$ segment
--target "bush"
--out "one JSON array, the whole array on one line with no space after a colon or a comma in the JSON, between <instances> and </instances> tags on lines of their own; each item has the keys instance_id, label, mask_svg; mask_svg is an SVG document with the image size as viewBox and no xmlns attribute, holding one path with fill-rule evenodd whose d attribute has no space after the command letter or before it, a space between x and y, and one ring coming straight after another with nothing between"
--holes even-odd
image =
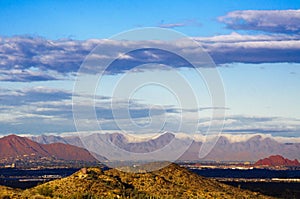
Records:
<instances>
[{"instance_id":1,"label":"bush","mask_svg":"<svg viewBox=\"0 0 300 199\"><path fill-rule=\"evenodd\" d=\"M98 178L98 174L94 171L92 170L88 172L88 174L87 179L90 180L97 180Z\"/></svg>"},{"instance_id":2,"label":"bush","mask_svg":"<svg viewBox=\"0 0 300 199\"><path fill-rule=\"evenodd\" d=\"M53 197L53 191L50 187L46 185L47 186L43 186L41 187L37 190L40 195L46 196Z\"/></svg>"}]
</instances>

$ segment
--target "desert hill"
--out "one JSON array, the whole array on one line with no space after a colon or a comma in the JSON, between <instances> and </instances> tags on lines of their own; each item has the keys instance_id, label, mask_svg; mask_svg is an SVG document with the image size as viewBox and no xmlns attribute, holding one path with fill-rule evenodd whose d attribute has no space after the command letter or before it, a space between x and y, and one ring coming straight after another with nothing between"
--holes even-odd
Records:
<instances>
[{"instance_id":1,"label":"desert hill","mask_svg":"<svg viewBox=\"0 0 300 199\"><path fill-rule=\"evenodd\" d=\"M218 182L214 180L204 178L193 173L186 169L174 164L170 164L169 166L157 171L146 173L128 173L115 169L111 169L103 171L98 168L84 168L68 177L46 183L24 191L14 193L14 198L99 198L204 198L227 198L233 199L238 198L259 199L272 198L257 193L232 187Z\"/></svg>"},{"instance_id":2,"label":"desert hill","mask_svg":"<svg viewBox=\"0 0 300 199\"><path fill-rule=\"evenodd\" d=\"M279 155L272 155L270 157L258 160L254 165L257 166L275 166L300 166L300 164L298 160L297 159L293 160L290 160Z\"/></svg>"},{"instance_id":3,"label":"desert hill","mask_svg":"<svg viewBox=\"0 0 300 199\"><path fill-rule=\"evenodd\" d=\"M19 160L29 161L33 159L44 158L49 158L65 160L70 160L91 161L95 161L95 158L85 149L75 146L67 144L59 143L45 144L41 144L33 141L27 138L14 135L11 135L0 138L0 161L6 161L6 163L10 163Z\"/></svg>"}]
</instances>

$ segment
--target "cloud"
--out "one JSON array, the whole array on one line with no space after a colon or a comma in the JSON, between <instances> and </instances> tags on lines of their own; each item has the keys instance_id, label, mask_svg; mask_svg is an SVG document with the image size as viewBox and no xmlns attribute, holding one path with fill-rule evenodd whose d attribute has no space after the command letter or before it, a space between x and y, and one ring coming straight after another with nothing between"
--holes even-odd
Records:
<instances>
[{"instance_id":1,"label":"cloud","mask_svg":"<svg viewBox=\"0 0 300 199\"><path fill-rule=\"evenodd\" d=\"M183 58L179 56L174 53L166 51L166 50L150 48L144 48L136 50L127 53L126 56L132 57L130 58L132 59L127 59L119 58L113 61L107 69L107 72L113 74L124 72L131 70L138 66L150 63L152 63L152 64L152 69L159 69L163 70L168 68L165 66L171 66L175 68L186 67L192 67L190 63L189 63ZM162 43L162 47L163 49L165 45L169 45L167 44ZM174 52L177 47L174 46ZM151 67L145 68L146 70L150 68L151 68Z\"/></svg>"},{"instance_id":2,"label":"cloud","mask_svg":"<svg viewBox=\"0 0 300 199\"><path fill-rule=\"evenodd\" d=\"M63 131L75 130L74 124L72 118L72 105L71 98L72 94L68 91L44 87L36 87L32 88L15 90L1 89L0 94L0 106L1 110L0 117L0 133L40 133L52 131L62 132Z\"/></svg>"},{"instance_id":3,"label":"cloud","mask_svg":"<svg viewBox=\"0 0 300 199\"><path fill-rule=\"evenodd\" d=\"M61 79L72 78L78 70L83 61L86 66L84 73L96 73L104 69L108 60L115 60L106 71L112 74L121 73L130 70L139 65L152 63L156 65L156 69L163 69L163 64L170 65L175 68L182 67L192 67L185 60L172 52L182 52L191 58L199 56L199 49L196 49L185 41L179 40L175 42L153 41L119 41L103 39L93 39L81 41L75 40L49 40L37 37L16 37L0 38L0 81L24 82L39 81L47 81ZM200 43L203 47L211 56L216 64L220 65L228 63L240 62L245 63L272 63L279 62L300 63L300 35L294 35L275 34L271 35L241 35L237 33L232 33L228 35L222 35L210 37L198 37L192 38ZM84 61L86 57L97 45L99 50L90 57L88 61ZM148 48L154 44L161 46L161 49ZM196 67L211 67L198 62ZM127 52L126 49L138 49L124 54L119 52ZM171 49L171 52L162 49Z\"/></svg>"},{"instance_id":4,"label":"cloud","mask_svg":"<svg viewBox=\"0 0 300 199\"><path fill-rule=\"evenodd\" d=\"M250 139L257 139L261 140L268 139L273 139L280 143L300 143L300 137L289 137L279 136L275 136L271 134L256 133L252 133L246 134L248 133L240 134L234 134L222 133L221 136L227 138L229 142L234 143L241 142L245 142L249 140ZM193 139L196 141L203 142L214 139L215 137L215 135L207 135L207 136L199 134L192 135L185 133L177 133L174 135L178 138L185 139Z\"/></svg>"},{"instance_id":5,"label":"cloud","mask_svg":"<svg viewBox=\"0 0 300 199\"><path fill-rule=\"evenodd\" d=\"M219 17L218 20L226 24L227 28L238 30L255 30L276 33L300 33L300 10L243 10L241 11L235 11L227 13L227 15Z\"/></svg>"},{"instance_id":6,"label":"cloud","mask_svg":"<svg viewBox=\"0 0 300 199\"><path fill-rule=\"evenodd\" d=\"M2 106L4 105L8 106L21 105L28 105L35 102L42 102L57 101L70 100L72 96L72 93L67 91L49 88L41 87L36 87L34 88L18 90L8 90L2 89L0 93L0 102Z\"/></svg>"},{"instance_id":7,"label":"cloud","mask_svg":"<svg viewBox=\"0 0 300 199\"><path fill-rule=\"evenodd\" d=\"M290 137L299 137L300 135L299 133L300 131L299 119L279 117L250 116L246 115L229 115L224 119L215 119L214 122L215 125L224 125L223 127L222 134L240 135L261 134L269 134L273 136ZM210 118L201 118L199 121L199 130L203 135L207 131L211 123ZM215 132L210 132L211 136Z\"/></svg>"},{"instance_id":8,"label":"cloud","mask_svg":"<svg viewBox=\"0 0 300 199\"><path fill-rule=\"evenodd\" d=\"M72 92L60 89L56 89L45 87L32 87L34 88L9 90L10 89L0 89L0 133L34 133L57 132L75 131L72 108L73 104L72 99ZM81 122L88 121L89 123L94 122L99 123L103 129L118 129L116 122L117 121L123 125L127 125L133 122L140 124L151 121L150 117L155 119L157 121L161 121L162 115L167 114L172 114L178 110L171 107L160 108L160 107L150 106L146 104L142 104L137 101L131 100L128 108L128 100L119 100L116 107L111 107L110 97L100 96L95 96L95 111L97 120L94 121L94 115L87 111L91 105L86 103L85 99L90 97L94 100L94 96L82 96L82 101L76 105L81 111L80 118L76 118ZM99 129L91 129L95 131ZM127 117L129 113L130 118Z\"/></svg>"},{"instance_id":9,"label":"cloud","mask_svg":"<svg viewBox=\"0 0 300 199\"><path fill-rule=\"evenodd\" d=\"M159 25L159 27L164 28L173 28L186 26L186 24L182 23L169 23L167 24L163 24Z\"/></svg>"},{"instance_id":10,"label":"cloud","mask_svg":"<svg viewBox=\"0 0 300 199\"><path fill-rule=\"evenodd\" d=\"M1 90L0 95L0 106L1 110L0 117L0 134L15 133L30 133L32 134L50 132L55 132L76 131L73 121L72 104L71 98L73 93L63 90L41 87L35 87L35 88L15 90Z\"/></svg>"},{"instance_id":11,"label":"cloud","mask_svg":"<svg viewBox=\"0 0 300 199\"><path fill-rule=\"evenodd\" d=\"M59 73L54 71L48 70L41 71L39 68L33 67L31 67L27 69L14 69L10 70L4 69L0 69L0 75L1 73L0 80L1 81L20 82L42 81L47 81L54 80L65 79L62 74Z\"/></svg>"},{"instance_id":12,"label":"cloud","mask_svg":"<svg viewBox=\"0 0 300 199\"><path fill-rule=\"evenodd\" d=\"M60 77L60 74L64 74L72 72L77 72L78 69L85 56L89 53L96 44L88 40L83 42L70 40L49 40L38 37L21 37L18 36L14 37L4 37L0 38L0 68L1 66L0 77L0 81L37 81L54 80Z\"/></svg>"},{"instance_id":13,"label":"cloud","mask_svg":"<svg viewBox=\"0 0 300 199\"><path fill-rule=\"evenodd\" d=\"M201 22L200 24L197 20L193 19L188 19L190 20L185 20L180 22L170 23L165 23L163 19L160 24L159 23L158 27L163 28L174 28L188 26L201 26Z\"/></svg>"},{"instance_id":14,"label":"cloud","mask_svg":"<svg viewBox=\"0 0 300 199\"><path fill-rule=\"evenodd\" d=\"M296 63L300 63L300 57L298 56L300 52L300 36L298 35L241 35L237 33L232 33L229 35L222 35L211 37L199 38L193 38L198 41L202 44L202 45L209 53L212 57L216 64L223 64L239 62L242 63L276 63L281 62Z\"/></svg>"},{"instance_id":15,"label":"cloud","mask_svg":"<svg viewBox=\"0 0 300 199\"><path fill-rule=\"evenodd\" d=\"M224 127L223 132L233 134L254 134L259 133L266 134L270 134L274 136L293 137L299 137L299 133L300 127L298 119L287 118L277 117L251 117L243 115L238 115L234 116L230 116L226 118ZM228 120L231 122L226 122Z\"/></svg>"},{"instance_id":16,"label":"cloud","mask_svg":"<svg viewBox=\"0 0 300 199\"><path fill-rule=\"evenodd\" d=\"M76 131L73 120L72 103L72 93L61 89L56 89L45 87L33 87L33 88L14 90L4 89L0 89L0 133L6 134L9 133L28 133L37 134L49 132L61 132ZM90 112L84 112L92 105L87 103L84 99L77 105L82 111L77 121L88 125L86 130L100 130L98 129L87 129L91 126L91 122L96 122L98 128L99 123L102 130L118 130L120 126L123 130L131 129L135 133L132 125L135 123L140 126L147 126L149 122L152 123L151 129L160 129L165 118L164 130L178 132L193 133L192 129L193 123L188 121L195 121L199 116L198 111L206 111L216 108L210 107L202 107L196 110L184 109L184 115L176 108L171 106L159 107L152 106L133 99L128 106L128 100L124 100L120 99L115 107L110 106L111 97L97 96L95 104L95 111L97 120L93 120L95 115L90 115ZM290 137L299 137L300 127L299 120L290 118L249 116L245 115L229 115L224 120L216 118L214 122L215 125L224 125L223 133L228 134L240 135L249 134L269 134L273 136ZM199 121L199 131L205 134L211 123L211 118L203 118L203 115ZM152 131L144 133L154 133ZM224 107L215 107L218 109ZM83 96L86 97L94 97L92 96Z\"/></svg>"}]
</instances>

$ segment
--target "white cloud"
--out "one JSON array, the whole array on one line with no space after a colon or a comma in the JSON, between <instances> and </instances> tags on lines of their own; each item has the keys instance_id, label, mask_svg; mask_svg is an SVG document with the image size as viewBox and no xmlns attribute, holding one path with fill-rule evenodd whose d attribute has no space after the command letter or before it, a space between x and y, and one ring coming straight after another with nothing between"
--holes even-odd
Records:
<instances>
[{"instance_id":1,"label":"white cloud","mask_svg":"<svg viewBox=\"0 0 300 199\"><path fill-rule=\"evenodd\" d=\"M191 67L181 60L175 59L173 55L167 53L162 51L145 49L127 54L119 54L129 48L127 47L139 49L146 48L155 44L161 46L161 49L173 49L173 52L181 52L189 57L194 57L199 55L199 49L195 49L194 46L187 42L179 40L175 42L151 41L116 41L104 39L94 39L82 41L70 40L49 40L41 38L29 37L11 37L7 38L1 38L0 47L0 81L43 81L70 78L70 74L77 72L81 64L94 47L99 45L97 52L92 55L86 63L85 73L94 73L102 70L107 60L119 58L109 70L112 73L119 73L131 69L131 66L152 63L162 64L165 63L174 67ZM194 39L200 43L206 51L208 51L217 64L231 63L235 62L254 63L277 62L300 62L300 35L294 35L275 34L271 35L241 35L237 33L233 33L228 35L221 35L210 37L195 37ZM198 67L202 67L201 62Z\"/></svg>"},{"instance_id":2,"label":"white cloud","mask_svg":"<svg viewBox=\"0 0 300 199\"><path fill-rule=\"evenodd\" d=\"M280 33L299 33L300 29L300 10L243 10L239 11L235 11L227 13L227 15L219 17L218 20L226 24L228 28L238 30L256 30L269 32Z\"/></svg>"},{"instance_id":3,"label":"white cloud","mask_svg":"<svg viewBox=\"0 0 300 199\"><path fill-rule=\"evenodd\" d=\"M163 24L159 25L159 27L164 28L173 28L185 26L187 25L183 23L165 23L167 24Z\"/></svg>"}]
</instances>

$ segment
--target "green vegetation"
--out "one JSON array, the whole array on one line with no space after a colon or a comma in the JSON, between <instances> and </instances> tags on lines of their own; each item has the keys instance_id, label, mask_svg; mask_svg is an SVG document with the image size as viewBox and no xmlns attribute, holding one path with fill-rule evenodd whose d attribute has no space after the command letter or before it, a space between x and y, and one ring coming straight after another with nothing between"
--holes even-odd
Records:
<instances>
[{"instance_id":1,"label":"green vegetation","mask_svg":"<svg viewBox=\"0 0 300 199\"><path fill-rule=\"evenodd\" d=\"M196 199L207 198L205 199L214 198L262 199L271 198L260 194L232 187L218 182L214 180L204 178L174 164L170 165L158 171L143 173L135 173L125 172L115 169L111 169L103 172L100 168L93 168L83 169L68 177L61 179L52 181L23 191L4 188L6 192L0 191L0 198L38 198L42 199L51 198L74 199L101 199L106 198L110 199L119 198L145 199L174 198L194 198Z\"/></svg>"}]
</instances>

